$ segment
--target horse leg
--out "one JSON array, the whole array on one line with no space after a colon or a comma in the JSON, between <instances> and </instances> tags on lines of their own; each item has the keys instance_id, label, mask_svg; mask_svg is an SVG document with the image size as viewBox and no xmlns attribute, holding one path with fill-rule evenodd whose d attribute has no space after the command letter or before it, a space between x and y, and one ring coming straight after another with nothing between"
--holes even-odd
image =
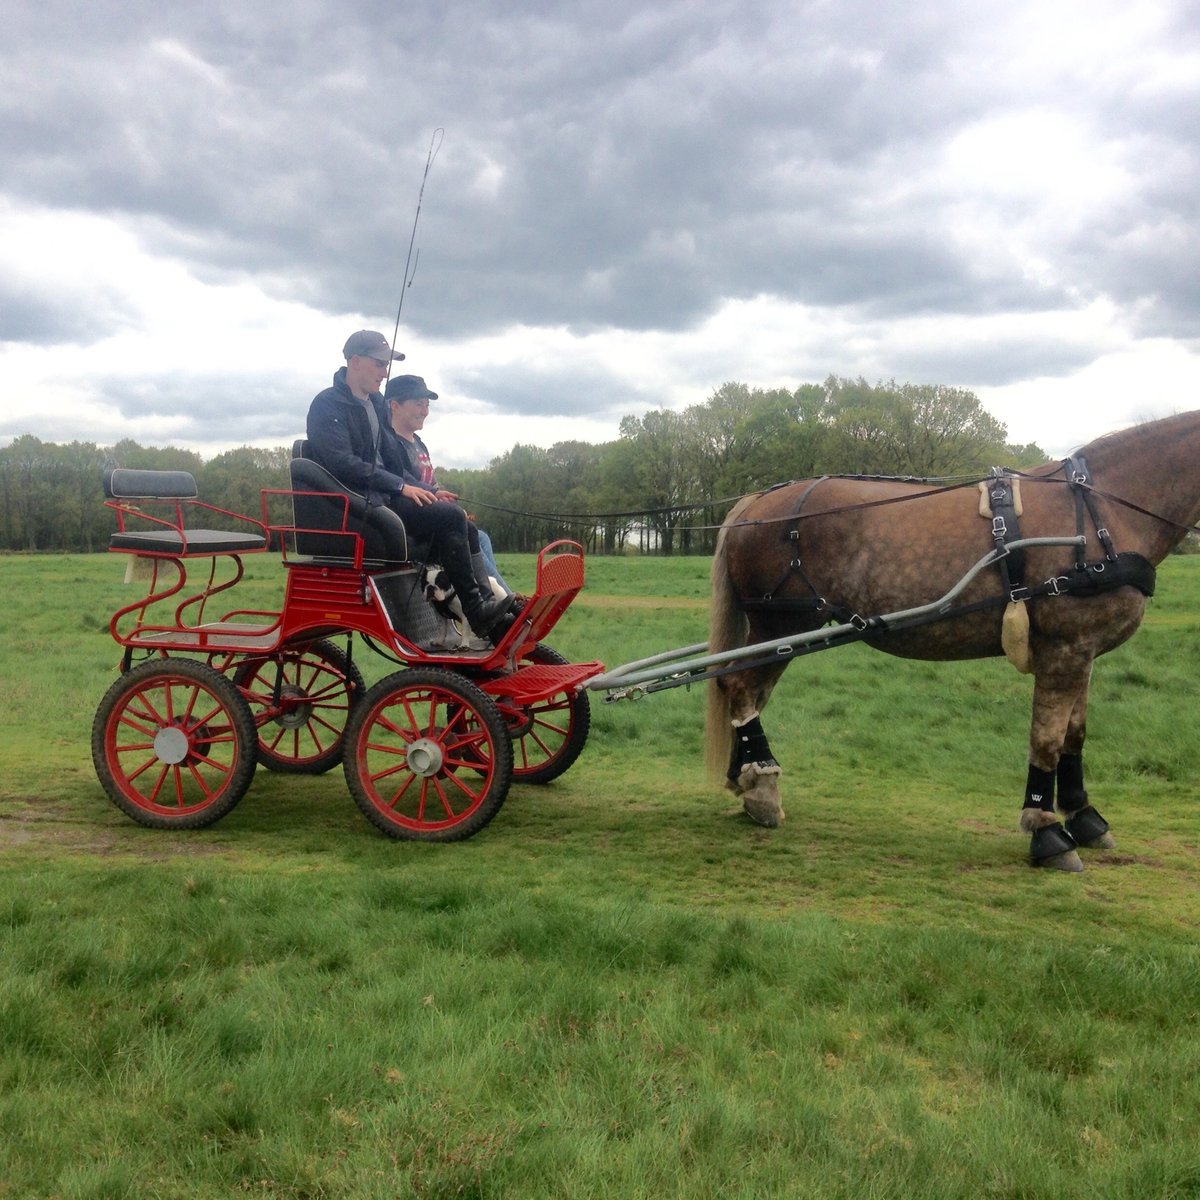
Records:
<instances>
[{"instance_id":1,"label":"horse leg","mask_svg":"<svg viewBox=\"0 0 1200 1200\"><path fill-rule=\"evenodd\" d=\"M1065 829L1081 848L1112 849L1116 844L1109 831L1109 825L1095 808L1088 801L1088 794L1084 784L1084 772L1082 751L1086 735L1086 722L1088 691L1086 686L1075 705L1069 719L1062 752L1056 768L1057 798L1058 809L1065 815Z\"/></svg>"},{"instance_id":2,"label":"horse leg","mask_svg":"<svg viewBox=\"0 0 1200 1200\"><path fill-rule=\"evenodd\" d=\"M778 783L782 769L774 757L761 724L760 714L784 668L772 665L722 677L717 681L727 703L733 734L726 786L738 796L746 815L759 824L768 827L777 827L784 818Z\"/></svg>"},{"instance_id":3,"label":"horse leg","mask_svg":"<svg viewBox=\"0 0 1200 1200\"><path fill-rule=\"evenodd\" d=\"M1055 816L1055 786L1058 766L1072 719L1081 700L1086 704L1087 682L1091 664L1081 677L1059 674L1035 675L1027 785L1019 826L1022 831L1031 835L1030 864L1080 872L1084 868L1076 850L1076 842ZM1077 733L1082 733L1082 723L1077 723Z\"/></svg>"}]
</instances>

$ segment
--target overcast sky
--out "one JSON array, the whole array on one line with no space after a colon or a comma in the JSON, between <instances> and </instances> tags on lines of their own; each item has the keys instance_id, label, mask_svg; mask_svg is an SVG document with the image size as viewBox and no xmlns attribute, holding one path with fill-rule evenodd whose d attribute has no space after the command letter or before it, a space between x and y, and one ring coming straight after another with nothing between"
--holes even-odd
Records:
<instances>
[{"instance_id":1,"label":"overcast sky","mask_svg":"<svg viewBox=\"0 0 1200 1200\"><path fill-rule=\"evenodd\" d=\"M972 388L1018 444L1034 440L1054 455L1128 422L1200 406L1200 154L1200 7L1192 0L918 0L400 1L0 0L0 436L188 446L207 456L237 445L285 445L302 433L309 399L330 381L347 334L364 326L391 334L402 292L402 364L441 394L425 433L441 466L482 465L514 444L614 438L621 415L705 401L724 381L789 388L833 375ZM401 285L424 178L413 283Z\"/></svg>"}]
</instances>

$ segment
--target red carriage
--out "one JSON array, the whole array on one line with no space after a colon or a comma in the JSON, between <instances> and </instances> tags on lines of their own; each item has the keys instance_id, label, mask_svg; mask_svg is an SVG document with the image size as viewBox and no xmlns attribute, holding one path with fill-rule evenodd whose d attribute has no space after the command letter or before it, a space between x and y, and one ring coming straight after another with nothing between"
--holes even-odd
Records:
<instances>
[{"instance_id":1,"label":"red carriage","mask_svg":"<svg viewBox=\"0 0 1200 1200\"><path fill-rule=\"evenodd\" d=\"M220 509L198 500L194 478L188 472L116 469L105 475L106 504L118 515L109 550L131 556L127 577L147 576L145 593L113 614L109 630L124 650L120 676L101 701L93 726L92 755L99 779L116 806L142 825L177 829L205 827L228 813L245 793L259 764L271 771L316 774L342 764L351 795L368 819L390 837L440 841L465 839L484 827L504 803L510 782L545 783L566 772L582 752L591 722L585 683L604 669L600 662L571 664L543 642L584 584L582 547L571 541L554 542L538 554L535 591L497 645L466 638L426 600L421 548L410 544L403 522L391 509L369 506L306 456L302 441L291 464L291 489L263 491L261 520ZM243 576L245 555L279 552L284 570L283 600L279 609L221 609ZM353 657L355 637L400 667L368 688Z\"/></svg>"}]
</instances>

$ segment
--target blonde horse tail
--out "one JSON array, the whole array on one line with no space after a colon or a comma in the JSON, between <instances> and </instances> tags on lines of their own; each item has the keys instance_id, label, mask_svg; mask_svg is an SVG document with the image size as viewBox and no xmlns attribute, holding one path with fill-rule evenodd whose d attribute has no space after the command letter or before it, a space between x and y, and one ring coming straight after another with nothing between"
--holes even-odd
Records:
<instances>
[{"instance_id":1,"label":"blonde horse tail","mask_svg":"<svg viewBox=\"0 0 1200 1200\"><path fill-rule=\"evenodd\" d=\"M708 651L718 653L746 644L749 624L730 579L727 562L727 536L730 526L758 495L751 495L740 500L728 514L718 535L711 570L711 594ZM707 683L705 738L707 771L715 779L724 780L731 755L733 733L728 703L715 678Z\"/></svg>"}]
</instances>

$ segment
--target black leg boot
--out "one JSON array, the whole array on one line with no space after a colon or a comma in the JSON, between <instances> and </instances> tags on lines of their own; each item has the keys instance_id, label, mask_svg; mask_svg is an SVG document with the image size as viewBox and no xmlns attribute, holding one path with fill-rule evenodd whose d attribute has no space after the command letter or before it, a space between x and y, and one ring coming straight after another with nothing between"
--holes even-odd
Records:
<instances>
[{"instance_id":1,"label":"black leg boot","mask_svg":"<svg viewBox=\"0 0 1200 1200\"><path fill-rule=\"evenodd\" d=\"M513 622L510 597L496 598L484 594L475 578L470 551L465 532L455 530L444 533L439 547L441 562L455 588L468 623L479 636L498 641Z\"/></svg>"}]
</instances>

